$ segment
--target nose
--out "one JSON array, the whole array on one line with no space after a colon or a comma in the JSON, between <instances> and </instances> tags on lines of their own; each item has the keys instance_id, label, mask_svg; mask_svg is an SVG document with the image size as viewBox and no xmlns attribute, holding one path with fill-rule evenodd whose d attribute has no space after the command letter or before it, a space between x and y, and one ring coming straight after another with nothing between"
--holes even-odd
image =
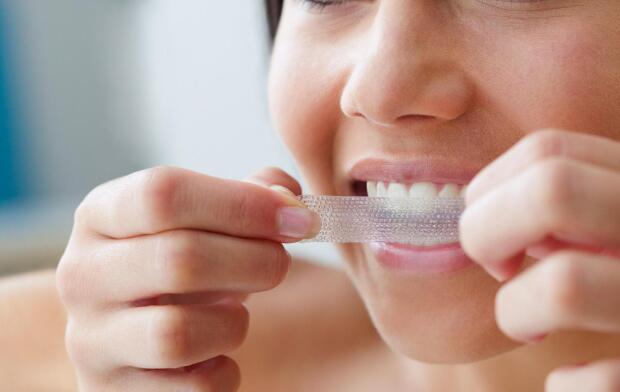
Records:
<instances>
[{"instance_id":1,"label":"nose","mask_svg":"<svg viewBox=\"0 0 620 392\"><path fill-rule=\"evenodd\" d=\"M391 1L381 2L369 31L370 44L361 49L340 97L341 110L347 117L361 117L376 125L387 128L398 126L410 121L431 119L442 121L455 120L467 111L472 94L466 75L458 66L458 41L445 13L438 9L438 2L433 1Z\"/></svg>"}]
</instances>

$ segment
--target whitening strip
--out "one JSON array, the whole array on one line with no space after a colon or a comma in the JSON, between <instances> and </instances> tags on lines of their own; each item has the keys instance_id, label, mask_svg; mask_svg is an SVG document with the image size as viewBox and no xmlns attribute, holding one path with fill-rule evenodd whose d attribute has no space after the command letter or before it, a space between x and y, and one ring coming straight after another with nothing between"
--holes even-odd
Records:
<instances>
[{"instance_id":1,"label":"whitening strip","mask_svg":"<svg viewBox=\"0 0 620 392\"><path fill-rule=\"evenodd\" d=\"M304 242L364 243L369 242L389 242L428 246L437 244L458 242L458 220L465 207L464 198L403 198L344 196L327 196L303 195L298 197L307 207L320 215L322 226L317 236Z\"/></svg>"}]
</instances>

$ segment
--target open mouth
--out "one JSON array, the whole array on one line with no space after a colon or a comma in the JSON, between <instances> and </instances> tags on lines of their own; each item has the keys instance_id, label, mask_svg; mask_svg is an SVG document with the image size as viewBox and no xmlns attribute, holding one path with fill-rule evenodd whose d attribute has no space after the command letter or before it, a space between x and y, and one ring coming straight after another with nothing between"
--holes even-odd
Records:
<instances>
[{"instance_id":1,"label":"open mouth","mask_svg":"<svg viewBox=\"0 0 620 392\"><path fill-rule=\"evenodd\" d=\"M466 190L466 185L453 183L416 182L407 184L398 182L380 181L366 181L356 180L352 182L352 193L358 196L399 198L407 197L416 198L451 198L464 197Z\"/></svg>"},{"instance_id":2,"label":"open mouth","mask_svg":"<svg viewBox=\"0 0 620 392\"><path fill-rule=\"evenodd\" d=\"M395 198L409 198L428 201L431 206L436 199L457 198L464 198L468 183L475 173L471 170L465 171L453 165L446 165L445 162L436 163L420 162L400 164L370 161L356 165L350 173L351 177L350 188L351 193L357 196ZM461 269L474 264L463 251L458 241L430 239L426 238L407 244L383 242L373 242L367 245L369 249L381 265L394 269L424 274L444 273ZM450 224L458 226L458 222L449 222ZM435 205L441 206L442 202Z\"/></svg>"},{"instance_id":3,"label":"open mouth","mask_svg":"<svg viewBox=\"0 0 620 392\"><path fill-rule=\"evenodd\" d=\"M366 211L368 225L376 228L374 234L375 240L401 244L405 246L427 249L434 247L458 243L458 221L464 203L463 198L467 186L454 183L435 183L427 181L416 182L408 184L398 182L357 180L352 183L352 193L359 197L367 197L371 200L377 199L376 210L371 213Z\"/></svg>"}]
</instances>

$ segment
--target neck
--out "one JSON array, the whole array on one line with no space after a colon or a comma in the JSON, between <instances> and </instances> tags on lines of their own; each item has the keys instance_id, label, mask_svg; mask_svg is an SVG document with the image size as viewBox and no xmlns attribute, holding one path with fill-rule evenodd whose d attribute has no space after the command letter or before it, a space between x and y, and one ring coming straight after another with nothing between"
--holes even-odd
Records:
<instances>
[{"instance_id":1,"label":"neck","mask_svg":"<svg viewBox=\"0 0 620 392\"><path fill-rule=\"evenodd\" d=\"M539 343L521 346L508 352L480 361L466 364L450 365L428 364L417 362L407 358L399 358L398 365L408 381L408 387L430 392L452 390L473 390L481 392L494 391L529 391L544 390L545 377L554 369L563 366L594 361L598 359L620 356L620 335L614 335L584 332L563 332L550 335Z\"/></svg>"}]
</instances>

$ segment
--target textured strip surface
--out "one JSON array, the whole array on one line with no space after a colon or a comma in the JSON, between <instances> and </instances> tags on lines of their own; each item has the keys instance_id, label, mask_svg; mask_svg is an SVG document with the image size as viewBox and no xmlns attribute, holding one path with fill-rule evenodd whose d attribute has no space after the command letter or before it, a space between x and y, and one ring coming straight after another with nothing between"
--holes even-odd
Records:
<instances>
[{"instance_id":1,"label":"textured strip surface","mask_svg":"<svg viewBox=\"0 0 620 392\"><path fill-rule=\"evenodd\" d=\"M298 198L310 209L317 212L321 216L322 225L320 233L314 238L303 242L361 243L375 241L425 245L458 242L458 224L459 218L464 209L464 200L460 198L402 198L343 196L325 196L303 195Z\"/></svg>"}]
</instances>

